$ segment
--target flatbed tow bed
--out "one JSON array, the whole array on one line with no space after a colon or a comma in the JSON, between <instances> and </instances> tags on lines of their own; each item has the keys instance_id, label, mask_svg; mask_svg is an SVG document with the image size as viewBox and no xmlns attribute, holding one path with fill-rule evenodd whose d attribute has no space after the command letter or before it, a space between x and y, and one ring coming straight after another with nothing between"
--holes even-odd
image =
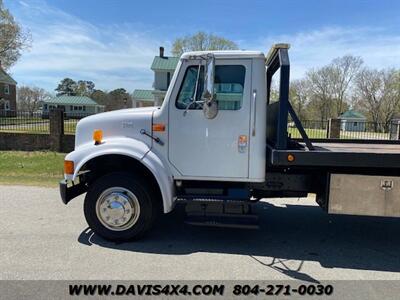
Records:
<instances>
[{"instance_id":1,"label":"flatbed tow bed","mask_svg":"<svg viewBox=\"0 0 400 300\"><path fill-rule=\"evenodd\" d=\"M314 150L308 150L304 142L299 142L299 147L296 149L278 150L269 145L267 152L269 156L268 162L270 166L299 167L343 167L366 168L389 169L400 169L400 143L386 143L380 142L379 144L362 142L351 142L329 141L326 142L313 142ZM288 154L295 158L292 162L288 160Z\"/></svg>"},{"instance_id":2,"label":"flatbed tow bed","mask_svg":"<svg viewBox=\"0 0 400 300\"><path fill-rule=\"evenodd\" d=\"M289 85L290 65L287 45L276 45L270 52L266 59L267 71L267 163L267 167L286 168L290 167L299 168L317 167L326 171L344 169L348 172L359 173L369 169L371 173L379 173L387 169L390 174L400 171L400 141L384 140L350 140L328 139L309 139L289 100ZM274 102L270 98L272 82L272 77L279 70L279 100ZM301 139L293 139L288 135L287 127L289 115L301 135Z\"/></svg>"}]
</instances>

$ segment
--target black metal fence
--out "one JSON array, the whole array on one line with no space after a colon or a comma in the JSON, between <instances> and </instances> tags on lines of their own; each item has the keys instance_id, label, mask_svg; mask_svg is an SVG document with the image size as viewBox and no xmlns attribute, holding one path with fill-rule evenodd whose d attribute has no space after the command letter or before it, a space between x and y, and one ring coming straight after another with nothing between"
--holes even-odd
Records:
<instances>
[{"instance_id":1,"label":"black metal fence","mask_svg":"<svg viewBox=\"0 0 400 300\"><path fill-rule=\"evenodd\" d=\"M342 120L338 120L340 128L340 135L334 138L345 139L374 140L400 140L400 121L394 121L387 123L365 122ZM323 121L303 120L301 122L307 134L310 139L321 139L330 138L329 131L329 121ZM289 121L288 126L288 133L291 138L301 138L301 136L293 121Z\"/></svg>"},{"instance_id":2,"label":"black metal fence","mask_svg":"<svg viewBox=\"0 0 400 300\"><path fill-rule=\"evenodd\" d=\"M400 124L397 122L392 122L388 124L383 123L367 122L358 122L341 120L340 137L342 139L354 139L377 140L385 140L398 139L398 135L396 136Z\"/></svg>"},{"instance_id":3,"label":"black metal fence","mask_svg":"<svg viewBox=\"0 0 400 300\"><path fill-rule=\"evenodd\" d=\"M2 114L0 111L0 132L24 133L45 134L50 134L50 125L49 114L41 112L17 111L12 111L12 113ZM64 113L64 134L75 134L76 127L79 120L89 115L90 114L84 113Z\"/></svg>"},{"instance_id":4,"label":"black metal fence","mask_svg":"<svg viewBox=\"0 0 400 300\"><path fill-rule=\"evenodd\" d=\"M43 119L41 112L15 111L13 111L12 114L0 114L0 132L30 133L38 133L49 134L49 119Z\"/></svg>"},{"instance_id":5,"label":"black metal fence","mask_svg":"<svg viewBox=\"0 0 400 300\"><path fill-rule=\"evenodd\" d=\"M328 121L302 120L304 121L301 121L304 128L309 138L316 139L323 139L328 137ZM289 121L288 126L288 133L290 137L295 139L297 138L301 138L301 137L300 133L295 125L295 123L291 121Z\"/></svg>"},{"instance_id":6,"label":"black metal fence","mask_svg":"<svg viewBox=\"0 0 400 300\"><path fill-rule=\"evenodd\" d=\"M64 134L75 134L77 124L81 119L90 115L91 114L83 113L75 113L68 112L70 113L64 113Z\"/></svg>"}]
</instances>

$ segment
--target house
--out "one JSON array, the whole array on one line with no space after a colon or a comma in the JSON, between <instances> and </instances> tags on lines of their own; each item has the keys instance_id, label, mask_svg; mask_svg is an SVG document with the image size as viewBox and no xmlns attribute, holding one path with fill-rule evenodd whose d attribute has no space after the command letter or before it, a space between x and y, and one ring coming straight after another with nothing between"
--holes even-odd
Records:
<instances>
[{"instance_id":1,"label":"house","mask_svg":"<svg viewBox=\"0 0 400 300\"><path fill-rule=\"evenodd\" d=\"M367 118L362 114L354 110L351 109L343 113L337 118L341 120L341 130L344 131L362 132L365 131Z\"/></svg>"},{"instance_id":2,"label":"house","mask_svg":"<svg viewBox=\"0 0 400 300\"><path fill-rule=\"evenodd\" d=\"M98 104L90 98L86 96L77 96L61 95L48 100L43 103L43 116L48 116L50 110L54 108L60 108L64 110L66 117L83 117L94 114L99 113L104 111L104 106Z\"/></svg>"},{"instance_id":3,"label":"house","mask_svg":"<svg viewBox=\"0 0 400 300\"><path fill-rule=\"evenodd\" d=\"M153 90L135 90L133 93L133 107L150 106L160 106L162 103L177 65L179 61L179 57L169 57L164 55L164 48L160 46L159 51L159 56L155 56L150 69L154 72Z\"/></svg>"},{"instance_id":4,"label":"house","mask_svg":"<svg viewBox=\"0 0 400 300\"><path fill-rule=\"evenodd\" d=\"M16 88L17 82L8 74L5 71L2 67L0 61L0 116L16 116Z\"/></svg>"},{"instance_id":5,"label":"house","mask_svg":"<svg viewBox=\"0 0 400 300\"><path fill-rule=\"evenodd\" d=\"M133 107L138 107L155 106L153 91L154 90L135 89L132 96L133 102Z\"/></svg>"}]
</instances>

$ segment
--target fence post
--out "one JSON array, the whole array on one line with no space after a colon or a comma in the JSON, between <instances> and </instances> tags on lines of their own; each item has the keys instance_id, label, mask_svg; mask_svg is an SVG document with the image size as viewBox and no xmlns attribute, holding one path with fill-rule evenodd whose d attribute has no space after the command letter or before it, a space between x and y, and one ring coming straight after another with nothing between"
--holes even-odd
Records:
<instances>
[{"instance_id":1,"label":"fence post","mask_svg":"<svg viewBox=\"0 0 400 300\"><path fill-rule=\"evenodd\" d=\"M329 119L328 134L328 138L333 139L338 139L340 138L341 120L339 119Z\"/></svg>"},{"instance_id":2,"label":"fence post","mask_svg":"<svg viewBox=\"0 0 400 300\"><path fill-rule=\"evenodd\" d=\"M62 149L62 141L64 133L64 115L63 110L59 109L55 109L51 110L49 115L50 137L50 150L60 152Z\"/></svg>"},{"instance_id":3,"label":"fence post","mask_svg":"<svg viewBox=\"0 0 400 300\"><path fill-rule=\"evenodd\" d=\"M400 140L400 121L392 121L390 127L390 140Z\"/></svg>"}]
</instances>

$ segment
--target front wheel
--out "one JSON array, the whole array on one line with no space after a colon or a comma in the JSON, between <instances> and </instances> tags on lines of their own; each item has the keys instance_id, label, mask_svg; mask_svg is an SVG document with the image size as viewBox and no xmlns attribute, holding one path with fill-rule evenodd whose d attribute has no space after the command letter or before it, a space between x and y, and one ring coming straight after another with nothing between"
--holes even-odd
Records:
<instances>
[{"instance_id":1,"label":"front wheel","mask_svg":"<svg viewBox=\"0 0 400 300\"><path fill-rule=\"evenodd\" d=\"M147 184L135 176L125 173L111 173L100 178L91 185L87 193L84 203L84 213L88 224L95 233L106 239L114 241L125 241L139 238L150 229L158 212L157 200Z\"/></svg>"}]
</instances>

